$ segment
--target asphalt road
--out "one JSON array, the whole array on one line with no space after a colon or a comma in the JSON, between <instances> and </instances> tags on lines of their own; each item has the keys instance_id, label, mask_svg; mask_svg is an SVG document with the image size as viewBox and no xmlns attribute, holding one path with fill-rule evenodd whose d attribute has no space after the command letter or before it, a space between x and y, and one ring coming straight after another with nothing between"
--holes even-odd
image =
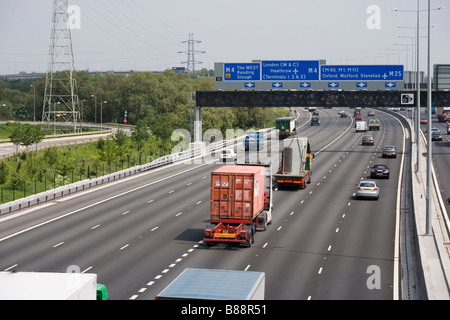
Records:
<instances>
[{"instance_id":1,"label":"asphalt road","mask_svg":"<svg viewBox=\"0 0 450 320\"><path fill-rule=\"evenodd\" d=\"M311 299L393 299L394 246L397 191L403 140L403 131L399 122L389 115L377 110L375 117L381 120L381 130L367 133L374 135L375 146L361 146L362 133L355 133L352 116L339 119L336 109L320 109L321 126L310 126L310 113L302 109L297 135L309 137L314 155L312 183L302 190L279 190L274 192L274 214L272 223L265 232L258 232L251 248L242 248L222 245L208 248L202 243L203 230L209 220L210 172L223 165L215 162L200 164L180 164L162 168L87 192L77 194L33 209L32 213L16 215L0 219L0 270L65 272L69 266L77 266L81 272L98 273L98 281L107 285L112 300L152 299L186 267L196 267L260 271L266 272L266 299L300 300ZM392 176L387 180L377 180L381 190L379 200L354 200L354 193L359 180L369 178L369 167L377 163L389 164ZM397 159L381 159L381 148L386 144L394 144L400 153ZM367 110L363 110L363 117L367 118ZM268 147L261 153L266 156ZM268 155L276 158L276 152Z\"/></svg>"}]
</instances>

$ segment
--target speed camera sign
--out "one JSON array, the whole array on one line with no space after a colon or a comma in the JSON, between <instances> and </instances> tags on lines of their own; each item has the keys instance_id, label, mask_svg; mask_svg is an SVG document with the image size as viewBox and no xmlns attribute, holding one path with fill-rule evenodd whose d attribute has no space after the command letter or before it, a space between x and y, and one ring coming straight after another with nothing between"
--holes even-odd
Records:
<instances>
[{"instance_id":1,"label":"speed camera sign","mask_svg":"<svg viewBox=\"0 0 450 320\"><path fill-rule=\"evenodd\" d=\"M414 94L410 93L406 94L401 94L401 104L404 105L414 105Z\"/></svg>"}]
</instances>

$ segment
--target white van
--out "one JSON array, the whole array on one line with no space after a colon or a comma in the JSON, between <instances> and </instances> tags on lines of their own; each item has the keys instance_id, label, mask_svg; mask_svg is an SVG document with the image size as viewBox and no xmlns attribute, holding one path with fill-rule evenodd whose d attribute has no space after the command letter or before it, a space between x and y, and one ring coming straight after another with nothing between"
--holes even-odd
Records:
<instances>
[{"instance_id":1,"label":"white van","mask_svg":"<svg viewBox=\"0 0 450 320\"><path fill-rule=\"evenodd\" d=\"M366 121L357 121L356 124L356 132L366 132L368 129L368 125Z\"/></svg>"}]
</instances>

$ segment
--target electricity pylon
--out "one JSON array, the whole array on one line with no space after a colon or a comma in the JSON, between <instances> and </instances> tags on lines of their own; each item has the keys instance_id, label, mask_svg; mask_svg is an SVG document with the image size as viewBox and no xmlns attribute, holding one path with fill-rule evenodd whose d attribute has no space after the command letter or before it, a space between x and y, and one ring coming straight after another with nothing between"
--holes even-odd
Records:
<instances>
[{"instance_id":1,"label":"electricity pylon","mask_svg":"<svg viewBox=\"0 0 450 320\"><path fill-rule=\"evenodd\" d=\"M76 82L74 75L74 63L68 8L68 0L53 0L53 11L52 26L50 40L48 71L46 77L42 122L50 126L52 122L56 134L57 128L57 123L71 124L74 132L80 132L80 123L79 101Z\"/></svg>"},{"instance_id":2,"label":"electricity pylon","mask_svg":"<svg viewBox=\"0 0 450 320\"><path fill-rule=\"evenodd\" d=\"M196 77L195 70L195 64L199 64L203 63L195 60L195 54L202 54L206 52L204 51L198 51L194 49L195 44L201 43L201 41L195 40L193 38L193 33L189 33L189 40L184 41L181 43L187 43L188 45L188 50L186 51L181 51L177 53L186 53L187 55L187 61L181 63L186 64L187 64L187 69L190 74L194 79Z\"/></svg>"}]
</instances>

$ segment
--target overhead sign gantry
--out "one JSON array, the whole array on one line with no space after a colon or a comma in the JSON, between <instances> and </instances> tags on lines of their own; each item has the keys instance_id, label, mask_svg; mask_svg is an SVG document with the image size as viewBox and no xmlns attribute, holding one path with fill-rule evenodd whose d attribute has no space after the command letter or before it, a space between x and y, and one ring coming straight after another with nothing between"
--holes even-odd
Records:
<instances>
[{"instance_id":1,"label":"overhead sign gantry","mask_svg":"<svg viewBox=\"0 0 450 320\"><path fill-rule=\"evenodd\" d=\"M215 90L335 90L402 90L404 81L404 66L398 65L321 65L319 60L262 60L249 63L215 63Z\"/></svg>"}]
</instances>

